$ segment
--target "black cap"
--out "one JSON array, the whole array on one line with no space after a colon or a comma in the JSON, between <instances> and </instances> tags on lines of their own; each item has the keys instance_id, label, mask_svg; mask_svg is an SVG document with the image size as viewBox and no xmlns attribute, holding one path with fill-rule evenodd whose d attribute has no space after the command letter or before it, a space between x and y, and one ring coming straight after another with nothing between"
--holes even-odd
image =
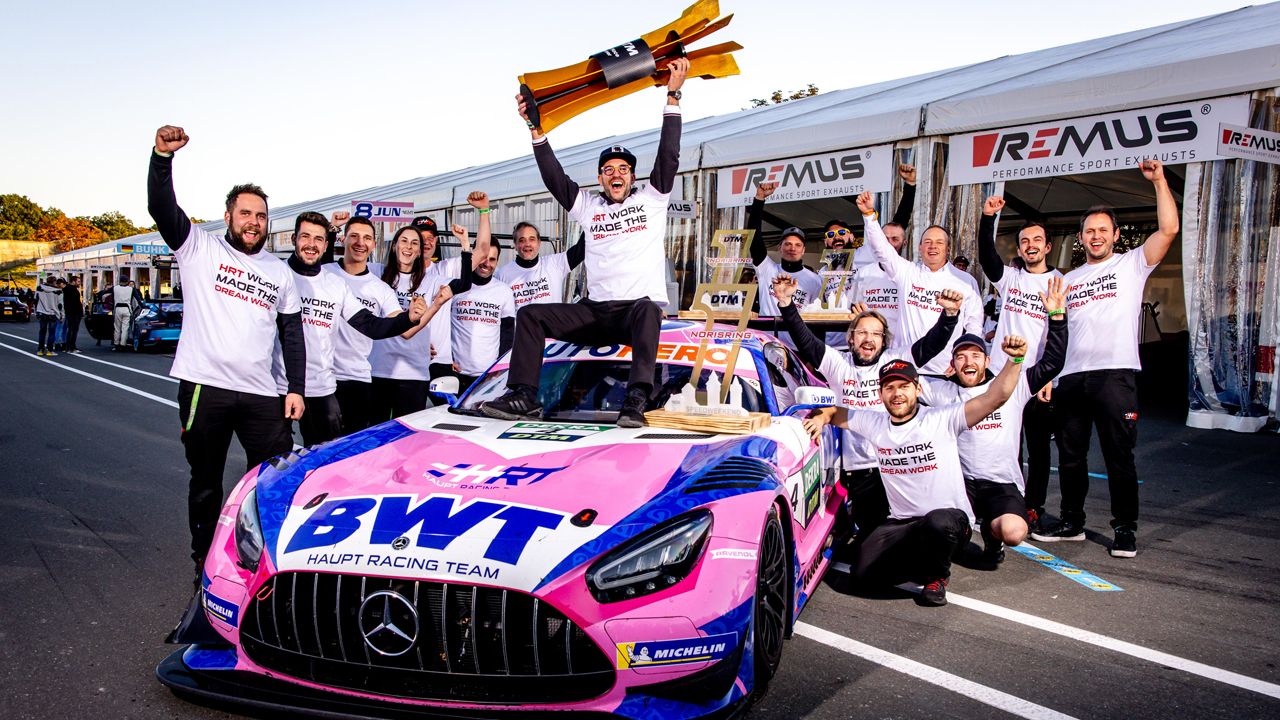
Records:
<instances>
[{"instance_id":1,"label":"black cap","mask_svg":"<svg viewBox=\"0 0 1280 720\"><path fill-rule=\"evenodd\" d=\"M784 239L790 236L794 236L798 237L803 241L807 238L804 230L798 227L793 226L785 229L782 233L781 238Z\"/></svg>"},{"instance_id":2,"label":"black cap","mask_svg":"<svg viewBox=\"0 0 1280 720\"><path fill-rule=\"evenodd\" d=\"M430 216L418 216L413 219L411 226L419 230L425 230L430 232L434 235L438 235L437 224Z\"/></svg>"},{"instance_id":3,"label":"black cap","mask_svg":"<svg viewBox=\"0 0 1280 720\"><path fill-rule=\"evenodd\" d=\"M953 344L953 353L959 350L963 347L971 346L976 347L981 350L985 355L989 353L985 340L978 335L971 333L966 333L958 338Z\"/></svg>"},{"instance_id":4,"label":"black cap","mask_svg":"<svg viewBox=\"0 0 1280 720\"><path fill-rule=\"evenodd\" d=\"M912 382L918 382L918 375L916 367L910 362L903 360L894 360L882 366L879 371L879 383L884 384L887 380L894 379L900 379Z\"/></svg>"},{"instance_id":5,"label":"black cap","mask_svg":"<svg viewBox=\"0 0 1280 720\"><path fill-rule=\"evenodd\" d=\"M598 164L598 168L602 168L608 160L617 159L623 159L629 166L633 172L636 166L636 158L634 154L626 148L620 145L615 145L607 148L601 152Z\"/></svg>"},{"instance_id":6,"label":"black cap","mask_svg":"<svg viewBox=\"0 0 1280 720\"><path fill-rule=\"evenodd\" d=\"M961 255L957 255L953 260L953 264L962 263L968 266L970 263L969 259L965 256Z\"/></svg>"}]
</instances>

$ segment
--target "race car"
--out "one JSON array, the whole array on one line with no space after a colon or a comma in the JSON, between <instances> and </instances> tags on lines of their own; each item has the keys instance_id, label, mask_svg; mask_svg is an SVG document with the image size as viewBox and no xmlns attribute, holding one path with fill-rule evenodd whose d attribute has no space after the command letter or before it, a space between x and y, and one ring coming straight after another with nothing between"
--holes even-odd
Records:
<instances>
[{"instance_id":1,"label":"race car","mask_svg":"<svg viewBox=\"0 0 1280 720\"><path fill-rule=\"evenodd\" d=\"M0 295L0 321L29 322L31 317L30 311L26 304L15 295Z\"/></svg>"},{"instance_id":2,"label":"race car","mask_svg":"<svg viewBox=\"0 0 1280 720\"><path fill-rule=\"evenodd\" d=\"M727 381L734 406L768 415L768 425L741 435L650 427L626 429L615 424L625 394L631 347L547 342L539 392L544 414L536 420L504 421L484 417L478 405L505 392L507 366L502 359L461 399L265 463L242 478L223 509L195 601L170 641L186 644L157 667L158 678L180 696L244 703L266 710L386 717L545 717L548 712L577 711L588 717L663 718L727 717L761 694L781 661L783 641L823 577L846 494L837 481L838 437L828 426L814 442L801 419L836 400L786 347L763 332L745 331L738 354L728 344L734 329L717 327L696 383L699 404L717 404L716 386ZM706 330L698 324L667 320L661 331L653 406L660 406L689 383Z\"/></svg>"}]
</instances>

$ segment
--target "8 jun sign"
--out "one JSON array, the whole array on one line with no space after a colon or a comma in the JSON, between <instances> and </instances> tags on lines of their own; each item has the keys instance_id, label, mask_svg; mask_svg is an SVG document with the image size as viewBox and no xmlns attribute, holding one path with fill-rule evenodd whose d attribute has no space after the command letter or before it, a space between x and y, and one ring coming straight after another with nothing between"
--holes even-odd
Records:
<instances>
[{"instance_id":1,"label":"8 jun sign","mask_svg":"<svg viewBox=\"0 0 1280 720\"><path fill-rule=\"evenodd\" d=\"M1220 123L1242 123L1247 120L1249 101L1247 94L1178 104L958 135L951 138L948 171L948 184L957 185L1134 169L1144 160L1154 159L1166 164L1181 164L1221 159L1218 136Z\"/></svg>"}]
</instances>

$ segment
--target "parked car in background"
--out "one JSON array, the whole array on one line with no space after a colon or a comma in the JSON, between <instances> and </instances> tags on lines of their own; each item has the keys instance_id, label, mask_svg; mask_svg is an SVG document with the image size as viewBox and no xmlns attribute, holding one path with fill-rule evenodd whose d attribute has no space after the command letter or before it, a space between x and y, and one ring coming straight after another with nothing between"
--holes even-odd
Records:
<instances>
[{"instance_id":1,"label":"parked car in background","mask_svg":"<svg viewBox=\"0 0 1280 720\"><path fill-rule=\"evenodd\" d=\"M183 314L183 301L168 298L147 302L134 314L130 329L129 343L135 351L165 345L176 345L181 333Z\"/></svg>"},{"instance_id":2,"label":"parked car in background","mask_svg":"<svg viewBox=\"0 0 1280 720\"><path fill-rule=\"evenodd\" d=\"M0 321L13 322L29 322L31 315L30 311L26 304L16 296L8 295L0 295Z\"/></svg>"}]
</instances>

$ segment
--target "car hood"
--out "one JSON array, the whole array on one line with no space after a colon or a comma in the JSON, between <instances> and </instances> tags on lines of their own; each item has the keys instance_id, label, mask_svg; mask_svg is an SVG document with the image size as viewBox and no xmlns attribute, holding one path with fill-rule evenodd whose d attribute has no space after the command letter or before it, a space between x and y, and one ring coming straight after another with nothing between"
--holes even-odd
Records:
<instances>
[{"instance_id":1,"label":"car hood","mask_svg":"<svg viewBox=\"0 0 1280 720\"><path fill-rule=\"evenodd\" d=\"M591 423L510 422L450 414L443 409L433 409L338 440L286 463L264 468L258 483L258 505L266 543L278 571L316 571L463 581L532 590L610 547L701 500L675 490L680 483L716 458L747 453L768 460L775 450L773 441ZM688 497L673 504L672 496Z\"/></svg>"}]
</instances>

